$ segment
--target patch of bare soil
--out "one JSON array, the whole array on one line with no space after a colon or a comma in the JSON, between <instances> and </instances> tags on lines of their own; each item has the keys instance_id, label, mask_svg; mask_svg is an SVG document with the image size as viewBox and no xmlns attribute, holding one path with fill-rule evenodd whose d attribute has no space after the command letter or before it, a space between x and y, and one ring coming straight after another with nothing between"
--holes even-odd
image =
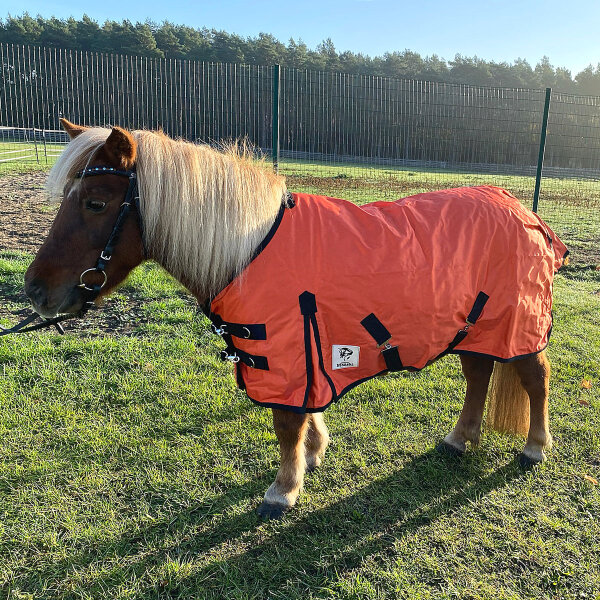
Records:
<instances>
[{"instance_id":1,"label":"patch of bare soil","mask_svg":"<svg viewBox=\"0 0 600 600\"><path fill-rule=\"evenodd\" d=\"M0 178L0 249L16 250L35 253L46 236L56 213L58 206L48 204L44 190L46 174L41 171L7 176Z\"/></svg>"}]
</instances>

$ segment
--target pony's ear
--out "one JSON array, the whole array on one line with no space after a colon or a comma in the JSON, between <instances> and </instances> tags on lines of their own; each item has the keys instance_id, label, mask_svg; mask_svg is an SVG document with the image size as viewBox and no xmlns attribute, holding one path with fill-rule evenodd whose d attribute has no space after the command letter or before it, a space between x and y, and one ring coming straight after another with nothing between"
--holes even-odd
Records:
<instances>
[{"instance_id":1,"label":"pony's ear","mask_svg":"<svg viewBox=\"0 0 600 600\"><path fill-rule=\"evenodd\" d=\"M136 143L131 133L119 127L113 127L112 131L106 141L103 148L110 158L114 161L122 168L129 169L134 165L136 156Z\"/></svg>"},{"instance_id":2,"label":"pony's ear","mask_svg":"<svg viewBox=\"0 0 600 600\"><path fill-rule=\"evenodd\" d=\"M61 118L60 121L61 124L71 139L73 139L88 129L88 127L77 125L67 120L68 119Z\"/></svg>"}]
</instances>

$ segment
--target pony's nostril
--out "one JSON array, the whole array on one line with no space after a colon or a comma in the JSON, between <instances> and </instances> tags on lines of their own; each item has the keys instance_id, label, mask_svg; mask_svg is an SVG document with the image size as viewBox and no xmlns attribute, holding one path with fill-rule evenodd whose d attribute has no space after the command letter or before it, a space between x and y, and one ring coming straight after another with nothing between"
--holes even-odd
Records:
<instances>
[{"instance_id":1,"label":"pony's nostril","mask_svg":"<svg viewBox=\"0 0 600 600\"><path fill-rule=\"evenodd\" d=\"M34 279L26 283L25 288L25 292L28 297L32 302L38 306L41 306L45 304L47 296L46 286L42 281L37 279Z\"/></svg>"}]
</instances>

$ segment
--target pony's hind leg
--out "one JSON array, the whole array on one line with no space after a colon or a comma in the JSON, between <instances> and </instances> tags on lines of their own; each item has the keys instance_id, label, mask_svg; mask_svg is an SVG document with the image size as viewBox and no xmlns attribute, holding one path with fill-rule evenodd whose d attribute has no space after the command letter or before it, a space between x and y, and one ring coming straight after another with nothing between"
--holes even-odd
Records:
<instances>
[{"instance_id":1,"label":"pony's hind leg","mask_svg":"<svg viewBox=\"0 0 600 600\"><path fill-rule=\"evenodd\" d=\"M545 352L541 352L513 363L521 382L529 397L530 411L530 421L527 441L520 458L520 463L524 466L528 466L542 462L545 458L544 450L552 447L552 437L549 430L549 419L548 410L550 365Z\"/></svg>"},{"instance_id":2,"label":"pony's hind leg","mask_svg":"<svg viewBox=\"0 0 600 600\"><path fill-rule=\"evenodd\" d=\"M257 511L262 518L277 518L294 505L296 501L302 486L306 467L305 448L305 439L308 427L308 414L297 414L286 410L273 409L273 421L276 434L280 445L281 463L275 480L268 489L263 500Z\"/></svg>"},{"instance_id":3,"label":"pony's hind leg","mask_svg":"<svg viewBox=\"0 0 600 600\"><path fill-rule=\"evenodd\" d=\"M305 445L306 455L306 469L310 472L320 465L326 449L329 443L329 434L323 418L323 413L314 413L309 416L309 422Z\"/></svg>"},{"instance_id":4,"label":"pony's hind leg","mask_svg":"<svg viewBox=\"0 0 600 600\"><path fill-rule=\"evenodd\" d=\"M459 418L453 430L446 436L441 444L439 449L455 454L463 454L466 449L466 442L469 441L474 446L479 443L483 415L489 382L494 366L494 360L483 357L466 355L461 355L461 365L467 384L467 388L464 405Z\"/></svg>"}]
</instances>

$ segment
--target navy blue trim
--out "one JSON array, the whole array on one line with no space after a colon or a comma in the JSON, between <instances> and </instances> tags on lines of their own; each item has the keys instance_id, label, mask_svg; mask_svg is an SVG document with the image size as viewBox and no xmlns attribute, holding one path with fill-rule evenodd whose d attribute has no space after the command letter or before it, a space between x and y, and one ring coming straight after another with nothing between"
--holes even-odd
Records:
<instances>
[{"instance_id":1,"label":"navy blue trim","mask_svg":"<svg viewBox=\"0 0 600 600\"><path fill-rule=\"evenodd\" d=\"M257 247L245 267L246 268L263 252L275 235L283 219L286 209L293 209L295 204L288 205L287 192L283 198L280 208L273 224L266 235ZM200 306L201 310L207 317L211 318L210 307L212 303L212 299L208 299L205 304ZM225 289L237 276L230 279L222 289Z\"/></svg>"},{"instance_id":2,"label":"navy blue trim","mask_svg":"<svg viewBox=\"0 0 600 600\"><path fill-rule=\"evenodd\" d=\"M375 374L356 381L344 388L339 394L334 397L326 404L322 406L314 408L299 407L275 403L265 403L256 400L247 395L248 398L255 404L264 408L272 408L289 411L298 414L314 413L323 412L333 403L336 402L355 387L365 382L385 374L389 371L384 370Z\"/></svg>"},{"instance_id":3,"label":"navy blue trim","mask_svg":"<svg viewBox=\"0 0 600 600\"><path fill-rule=\"evenodd\" d=\"M330 403L336 398L336 390L331 378L325 369L318 325L316 318L317 307L315 295L305 290L299 297L300 310L304 320L304 339L307 375L307 384L302 408L306 410L314 377L314 367L312 359L311 328L317 352L319 368L329 384L332 394L332 399Z\"/></svg>"},{"instance_id":4,"label":"navy blue trim","mask_svg":"<svg viewBox=\"0 0 600 600\"><path fill-rule=\"evenodd\" d=\"M270 229L266 235L255 250L248 264L255 260L260 254L268 245L275 235L283 219L286 209L294 208L287 205L287 196L286 198L286 202L282 202L278 213L273 224Z\"/></svg>"},{"instance_id":5,"label":"navy blue trim","mask_svg":"<svg viewBox=\"0 0 600 600\"><path fill-rule=\"evenodd\" d=\"M332 393L332 399L330 403L336 399L336 389L334 384L331 378L325 369L320 338L320 336L315 314L314 313L309 316L312 325L313 331L313 335L315 342L318 356L319 360L319 366L329 385L331 389Z\"/></svg>"},{"instance_id":6,"label":"navy blue trim","mask_svg":"<svg viewBox=\"0 0 600 600\"><path fill-rule=\"evenodd\" d=\"M316 312L316 305L313 294L306 291L299 296L300 311L303 317L303 330L306 371L306 385L302 408L305 413L308 402L311 388L313 382L314 370L312 358L312 351L310 335L311 326L310 321L310 309L313 304Z\"/></svg>"},{"instance_id":7,"label":"navy blue trim","mask_svg":"<svg viewBox=\"0 0 600 600\"><path fill-rule=\"evenodd\" d=\"M488 354L478 352L462 350L454 350L450 352L451 354L471 356L477 356L486 358L491 359L497 362L504 363L509 363L527 358L535 355L547 349L549 343L549 339L547 343L542 349L531 353L520 355L507 359Z\"/></svg>"},{"instance_id":8,"label":"navy blue trim","mask_svg":"<svg viewBox=\"0 0 600 600\"><path fill-rule=\"evenodd\" d=\"M293 406L275 403L264 403L247 396L254 403L265 408L272 408L289 411L299 414L323 412L334 402L338 401L347 393L362 383L391 372L390 370L386 369L372 375L355 381L340 391L337 395L334 393L332 399L325 405L315 408L306 408L307 396L302 407ZM449 354L475 356L491 359L497 362L508 363L527 358L538 354L543 351L548 347L553 327L551 325L547 333L548 341L542 349L531 353L520 355L506 359L484 353L454 349L446 351L428 363L423 368L429 366L432 362L445 355ZM411 372L418 372L422 370L414 367L404 367L403 370ZM323 369L324 374L330 379L324 369L322 363L322 356L319 352L320 365ZM312 355L307 354L307 364L310 355L311 373L312 377ZM310 324L308 335L305 328L305 340L310 338ZM307 314L305 317L305 322L310 318ZM481 311L476 316L477 320ZM320 342L317 347L320 348ZM333 385L331 381L329 385Z\"/></svg>"},{"instance_id":9,"label":"navy blue trim","mask_svg":"<svg viewBox=\"0 0 600 600\"><path fill-rule=\"evenodd\" d=\"M340 393L336 399L337 400L357 386L365 382L388 373L390 372L386 369L379 372L373 375L363 378L352 383L347 386Z\"/></svg>"},{"instance_id":10,"label":"navy blue trim","mask_svg":"<svg viewBox=\"0 0 600 600\"><path fill-rule=\"evenodd\" d=\"M549 344L553 328L553 324L552 322L547 333L547 342L545 346L539 350L534 352L516 356L508 359L498 357L493 355L476 352L472 351L460 350L454 350L451 352L452 354L472 356L479 356L491 359L497 362L506 363L512 362L533 356L547 349Z\"/></svg>"},{"instance_id":11,"label":"navy blue trim","mask_svg":"<svg viewBox=\"0 0 600 600\"><path fill-rule=\"evenodd\" d=\"M321 407L313 408L298 407L275 403L264 403L247 396L253 403L264 408L272 408L289 411L299 414L323 412L334 402L338 401L352 389L365 382L380 376L390 373L387 369L368 377L356 381L350 384L329 402ZM497 362L508 363L536 355L548 348L548 343L541 350L531 353L522 355L508 359L504 359L483 353L455 350L449 354L476 356L492 359ZM417 372L421 370L413 367L404 368L404 370L411 372Z\"/></svg>"}]
</instances>

